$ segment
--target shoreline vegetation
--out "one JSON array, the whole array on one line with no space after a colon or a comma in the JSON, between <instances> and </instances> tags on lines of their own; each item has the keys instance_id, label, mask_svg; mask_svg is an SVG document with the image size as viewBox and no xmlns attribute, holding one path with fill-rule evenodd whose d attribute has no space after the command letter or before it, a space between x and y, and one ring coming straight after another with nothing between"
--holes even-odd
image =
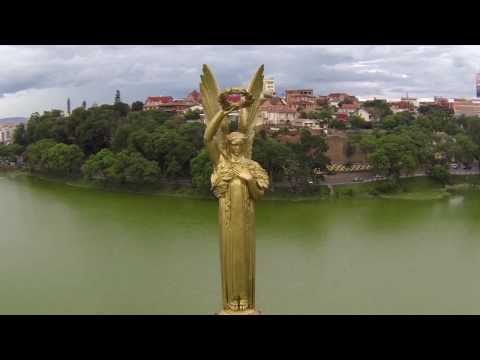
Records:
<instances>
[{"instance_id":1,"label":"shoreline vegetation","mask_svg":"<svg viewBox=\"0 0 480 360\"><path fill-rule=\"evenodd\" d=\"M372 199L377 198L397 200L414 200L418 201L433 200L440 200L451 196L480 190L480 175L451 175L449 184L443 185L427 177L420 177L401 179L398 187L385 191L385 187L389 184L388 180L366 183L357 183L337 185L331 185L321 184L314 187L314 191L307 195L294 194L283 188L277 188L273 191L267 191L265 201L312 201L346 199ZM151 185L133 186L106 184L85 179L71 179L36 173L23 170L11 170L9 171L1 171L0 174L10 179L36 179L86 189L110 192L125 193L145 195L181 197L204 200L215 200L213 194L199 194L193 187L180 183L176 184L168 183Z\"/></svg>"},{"instance_id":2,"label":"shoreline vegetation","mask_svg":"<svg viewBox=\"0 0 480 360\"><path fill-rule=\"evenodd\" d=\"M346 168L352 168L354 155L361 155L371 170L371 175L380 181L329 185L324 181L326 175L340 175L342 171L331 167L333 161L326 155L329 150L328 134L313 132L307 128L286 126L277 132L266 126L260 126L253 142L252 159L260 164L269 174L270 185L266 199L308 200L344 197L380 197L396 199L439 199L461 189L474 189L478 182L477 177L467 178L452 174L451 170L476 168L480 159L480 117L456 117L450 109L432 105L422 105L417 110L393 113L386 102L374 100L361 105L376 116L369 124L361 122L354 114L342 124L347 143L329 156L342 158ZM115 191L207 198L213 197L210 190L213 167L205 147L204 138L205 127L199 110L190 110L185 113L156 110L144 110L141 101L131 105L121 102L118 92L114 104L78 108L67 114L59 110L54 110L32 114L27 123L18 125L13 134L13 144L0 144L0 166L17 168L35 176L51 179L75 186ZM338 125L332 117L318 119L330 129ZM238 119L229 119L229 132L238 130ZM420 170L428 176L416 179L404 177L415 174ZM315 112L304 115L321 116Z\"/></svg>"}]
</instances>

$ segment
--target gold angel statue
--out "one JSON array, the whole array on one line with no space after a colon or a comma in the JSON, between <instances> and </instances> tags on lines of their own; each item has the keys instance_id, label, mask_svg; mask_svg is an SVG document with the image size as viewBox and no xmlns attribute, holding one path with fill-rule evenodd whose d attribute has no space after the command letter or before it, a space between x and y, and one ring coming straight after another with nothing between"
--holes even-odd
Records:
<instances>
[{"instance_id":1,"label":"gold angel statue","mask_svg":"<svg viewBox=\"0 0 480 360\"><path fill-rule=\"evenodd\" d=\"M263 84L263 64L257 71L247 89L236 88L228 89L221 93L214 77L208 66L204 64L200 87L207 127L205 131L204 138L213 166L213 173L211 179L212 189L219 202L220 247L223 302L223 311L219 314L252 314L257 313L255 309L255 201L262 197L269 184L267 172L256 162L251 159L253 142L255 134L255 124L259 107L262 100ZM229 114L239 110L238 131L229 132ZM241 100L237 102L228 101L232 94L236 94Z\"/></svg>"}]
</instances>

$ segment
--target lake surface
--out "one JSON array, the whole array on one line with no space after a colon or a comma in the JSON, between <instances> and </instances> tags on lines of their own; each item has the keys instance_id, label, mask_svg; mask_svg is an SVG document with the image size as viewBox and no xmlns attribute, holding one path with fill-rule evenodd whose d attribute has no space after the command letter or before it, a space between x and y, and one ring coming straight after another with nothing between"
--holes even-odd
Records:
<instances>
[{"instance_id":1,"label":"lake surface","mask_svg":"<svg viewBox=\"0 0 480 360\"><path fill-rule=\"evenodd\" d=\"M78 188L28 177L13 179L0 175L0 314L212 314L221 308L220 275L216 201L108 192ZM440 200L426 201L376 199L357 199L292 202L286 201L262 201L257 205L257 307L265 314L480 314L480 194L469 194Z\"/></svg>"}]
</instances>

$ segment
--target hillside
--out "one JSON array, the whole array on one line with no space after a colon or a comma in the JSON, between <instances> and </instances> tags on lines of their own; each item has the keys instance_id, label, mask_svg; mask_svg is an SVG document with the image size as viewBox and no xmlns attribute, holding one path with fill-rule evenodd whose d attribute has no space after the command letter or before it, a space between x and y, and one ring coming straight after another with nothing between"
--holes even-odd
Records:
<instances>
[{"instance_id":1,"label":"hillside","mask_svg":"<svg viewBox=\"0 0 480 360\"><path fill-rule=\"evenodd\" d=\"M8 117L6 118L0 118L0 124L15 124L26 123L28 119L23 117Z\"/></svg>"}]
</instances>

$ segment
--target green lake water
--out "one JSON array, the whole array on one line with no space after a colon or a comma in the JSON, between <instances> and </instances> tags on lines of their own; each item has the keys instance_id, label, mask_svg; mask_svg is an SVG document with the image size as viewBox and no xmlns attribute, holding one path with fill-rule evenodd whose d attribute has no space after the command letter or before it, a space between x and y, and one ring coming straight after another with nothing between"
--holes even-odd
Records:
<instances>
[{"instance_id":1,"label":"green lake water","mask_svg":"<svg viewBox=\"0 0 480 360\"><path fill-rule=\"evenodd\" d=\"M221 308L220 275L216 201L110 192L84 189L28 177L10 178L0 174L0 314L212 314ZM480 194L471 193L439 200L355 199L303 201L262 201L257 204L257 306L264 314L480 314Z\"/></svg>"}]
</instances>

